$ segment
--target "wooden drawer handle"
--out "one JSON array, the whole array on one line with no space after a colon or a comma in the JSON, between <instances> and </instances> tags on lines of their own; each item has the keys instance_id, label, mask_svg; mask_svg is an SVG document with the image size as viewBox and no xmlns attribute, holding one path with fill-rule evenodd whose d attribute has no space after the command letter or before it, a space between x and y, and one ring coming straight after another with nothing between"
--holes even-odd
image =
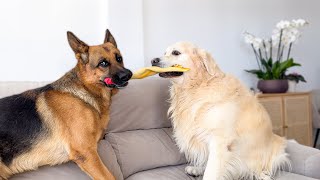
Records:
<instances>
[{"instance_id":1,"label":"wooden drawer handle","mask_svg":"<svg viewBox=\"0 0 320 180\"><path fill-rule=\"evenodd\" d=\"M289 129L288 125L285 125L283 128L287 129L288 127Z\"/></svg>"}]
</instances>

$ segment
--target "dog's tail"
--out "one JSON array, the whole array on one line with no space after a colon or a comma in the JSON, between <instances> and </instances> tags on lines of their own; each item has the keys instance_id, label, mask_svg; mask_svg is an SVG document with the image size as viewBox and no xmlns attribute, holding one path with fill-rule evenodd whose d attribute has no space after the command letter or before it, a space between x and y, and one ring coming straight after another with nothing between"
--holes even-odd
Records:
<instances>
[{"instance_id":1,"label":"dog's tail","mask_svg":"<svg viewBox=\"0 0 320 180\"><path fill-rule=\"evenodd\" d=\"M274 155L275 155L272 161L272 166L271 168L272 172L272 176L280 170L284 170L291 171L292 169L290 161L288 157L289 156L285 151L285 149L287 145L287 140L284 138L274 134L274 136L273 134L275 140L274 141Z\"/></svg>"},{"instance_id":2,"label":"dog's tail","mask_svg":"<svg viewBox=\"0 0 320 180\"><path fill-rule=\"evenodd\" d=\"M273 140L270 142L271 146L269 150L270 154L264 157L267 159L264 159L265 167L262 171L256 178L256 179L261 180L273 180L277 173L278 173L282 170L291 171L291 164L288 155L285 151L286 146L287 145L286 140L286 139L277 135L273 134Z\"/></svg>"}]
</instances>

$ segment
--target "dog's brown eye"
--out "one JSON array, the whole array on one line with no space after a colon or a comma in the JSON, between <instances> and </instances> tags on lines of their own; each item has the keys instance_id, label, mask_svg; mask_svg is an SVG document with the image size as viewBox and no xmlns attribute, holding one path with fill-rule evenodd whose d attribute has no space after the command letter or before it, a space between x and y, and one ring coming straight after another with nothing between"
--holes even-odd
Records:
<instances>
[{"instance_id":1,"label":"dog's brown eye","mask_svg":"<svg viewBox=\"0 0 320 180\"><path fill-rule=\"evenodd\" d=\"M123 61L122 57L120 55L116 54L116 61L120 63Z\"/></svg>"},{"instance_id":2,"label":"dog's brown eye","mask_svg":"<svg viewBox=\"0 0 320 180\"><path fill-rule=\"evenodd\" d=\"M111 64L107 61L105 60L104 60L100 61L100 63L98 65L98 66L103 67L107 67Z\"/></svg>"},{"instance_id":3,"label":"dog's brown eye","mask_svg":"<svg viewBox=\"0 0 320 180\"><path fill-rule=\"evenodd\" d=\"M181 54L179 51L175 50L173 52L172 50L172 55L173 55L177 56Z\"/></svg>"}]
</instances>

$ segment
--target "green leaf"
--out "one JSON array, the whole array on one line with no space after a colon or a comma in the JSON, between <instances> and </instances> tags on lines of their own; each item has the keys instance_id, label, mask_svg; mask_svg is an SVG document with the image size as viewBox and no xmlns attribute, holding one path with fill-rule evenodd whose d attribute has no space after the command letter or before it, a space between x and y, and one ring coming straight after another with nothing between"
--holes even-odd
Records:
<instances>
[{"instance_id":1,"label":"green leaf","mask_svg":"<svg viewBox=\"0 0 320 180\"><path fill-rule=\"evenodd\" d=\"M280 75L280 69L279 71L280 63L281 62L277 61L273 64L272 68L271 72L272 70L272 79L279 79Z\"/></svg>"},{"instance_id":2,"label":"green leaf","mask_svg":"<svg viewBox=\"0 0 320 180\"><path fill-rule=\"evenodd\" d=\"M290 68L296 66L301 66L300 64L296 63L293 62L295 61L291 58L289 59L284 61L280 63L279 64L279 65L275 71L277 73L275 74L277 79L281 79L284 78L285 73L289 67Z\"/></svg>"},{"instance_id":3,"label":"green leaf","mask_svg":"<svg viewBox=\"0 0 320 180\"><path fill-rule=\"evenodd\" d=\"M264 72L260 70L254 70L256 69L252 70L244 70L249 73L254 74L260 79L264 79L265 75L265 73Z\"/></svg>"},{"instance_id":4,"label":"green leaf","mask_svg":"<svg viewBox=\"0 0 320 180\"><path fill-rule=\"evenodd\" d=\"M263 68L264 66L267 72L270 71L271 71L271 65L270 67L268 63L265 59L261 59L261 63L263 66Z\"/></svg>"},{"instance_id":5,"label":"green leaf","mask_svg":"<svg viewBox=\"0 0 320 180\"><path fill-rule=\"evenodd\" d=\"M272 69L273 63L273 62L272 58L269 58L268 63L268 64Z\"/></svg>"},{"instance_id":6,"label":"green leaf","mask_svg":"<svg viewBox=\"0 0 320 180\"><path fill-rule=\"evenodd\" d=\"M299 76L299 80L303 82L307 82L303 76Z\"/></svg>"}]
</instances>

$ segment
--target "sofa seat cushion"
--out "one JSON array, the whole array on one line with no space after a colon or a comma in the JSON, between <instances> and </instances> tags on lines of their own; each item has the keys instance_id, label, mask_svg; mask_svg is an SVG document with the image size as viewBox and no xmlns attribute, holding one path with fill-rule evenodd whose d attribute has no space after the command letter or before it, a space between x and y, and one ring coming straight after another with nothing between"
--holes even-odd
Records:
<instances>
[{"instance_id":1,"label":"sofa seat cushion","mask_svg":"<svg viewBox=\"0 0 320 180\"><path fill-rule=\"evenodd\" d=\"M47 166L41 167L35 171L31 171L15 175L9 180L26 180L30 179L35 180L90 180L90 177L79 168L76 164L72 162L69 162L64 164L50 167L51 166ZM113 175L114 175L117 180L123 180L123 176L122 174L115 155L113 150L111 146L107 141L103 140L101 141L100 141L98 150L100 157L103 162L108 168Z\"/></svg>"},{"instance_id":2,"label":"sofa seat cushion","mask_svg":"<svg viewBox=\"0 0 320 180\"><path fill-rule=\"evenodd\" d=\"M126 180L200 180L203 178L201 177L195 177L189 176L185 173L184 168L185 170L186 165L180 165L178 166L171 166L153 169L136 173L128 177ZM275 179L278 180L317 180L315 179L304 176L292 173L286 172L280 172L276 177Z\"/></svg>"},{"instance_id":3,"label":"sofa seat cushion","mask_svg":"<svg viewBox=\"0 0 320 180\"><path fill-rule=\"evenodd\" d=\"M68 163L51 167L50 166L46 166L42 167L35 171L26 172L24 173L18 174L9 179L12 180L26 180L30 179L35 180L61 180L65 179L72 180L88 180L91 178L90 177L80 170L80 169L75 163L71 162Z\"/></svg>"},{"instance_id":4,"label":"sofa seat cushion","mask_svg":"<svg viewBox=\"0 0 320 180\"><path fill-rule=\"evenodd\" d=\"M276 177L275 179L278 180L318 180L313 178L312 178L301 175L288 172L280 172Z\"/></svg>"},{"instance_id":5,"label":"sofa seat cushion","mask_svg":"<svg viewBox=\"0 0 320 180\"><path fill-rule=\"evenodd\" d=\"M184 168L185 170L186 165L180 165L176 166L170 166L159 168L149 170L136 173L127 178L126 180L199 180L203 178L199 177L195 177L189 176L186 174Z\"/></svg>"},{"instance_id":6,"label":"sofa seat cushion","mask_svg":"<svg viewBox=\"0 0 320 180\"><path fill-rule=\"evenodd\" d=\"M320 173L319 166L316 165L319 164L320 156L320 151L317 149L306 146L290 141L288 141L286 152L290 155L289 157L291 162L292 168L292 172L299 174L306 175L306 176L315 178L320 179Z\"/></svg>"},{"instance_id":7,"label":"sofa seat cushion","mask_svg":"<svg viewBox=\"0 0 320 180\"><path fill-rule=\"evenodd\" d=\"M177 165L186 163L186 160L183 154L180 153L172 137L172 128L164 128L162 129L139 130L133 131L129 131L118 133L109 133L106 135L106 139L112 146L117 157L118 162L122 171L124 178L126 178L133 174L137 172L165 166Z\"/></svg>"}]
</instances>

